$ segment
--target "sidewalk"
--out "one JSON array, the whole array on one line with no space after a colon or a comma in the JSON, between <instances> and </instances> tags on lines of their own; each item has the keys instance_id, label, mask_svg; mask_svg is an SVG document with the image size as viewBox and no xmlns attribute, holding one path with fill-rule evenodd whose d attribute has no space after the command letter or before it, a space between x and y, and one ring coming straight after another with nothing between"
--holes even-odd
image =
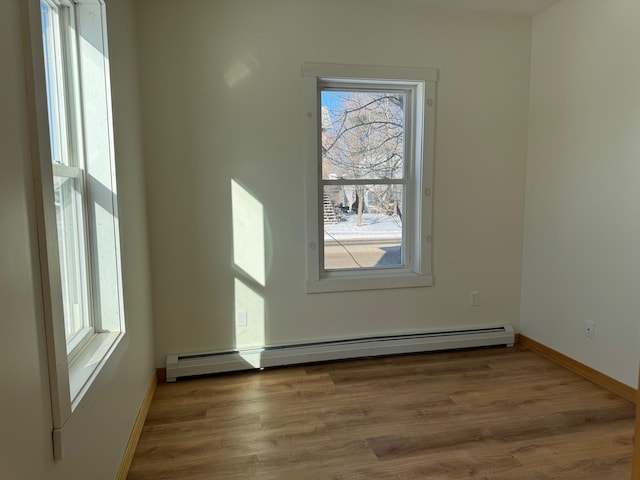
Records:
<instances>
[{"instance_id":1,"label":"sidewalk","mask_svg":"<svg viewBox=\"0 0 640 480\"><path fill-rule=\"evenodd\" d=\"M326 246L339 244L348 245L355 245L378 244L383 245L396 244L400 244L402 240L402 227L400 218L393 216L377 214L363 214L362 221L362 226L357 226L357 214L353 213L347 213L344 220L336 224L328 224L324 225L324 241Z\"/></svg>"}]
</instances>

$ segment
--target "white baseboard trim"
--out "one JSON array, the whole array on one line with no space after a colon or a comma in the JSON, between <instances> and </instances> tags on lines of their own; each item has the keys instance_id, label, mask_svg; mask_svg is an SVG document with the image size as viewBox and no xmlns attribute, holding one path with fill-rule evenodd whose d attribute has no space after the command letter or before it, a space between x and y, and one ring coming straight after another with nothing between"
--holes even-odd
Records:
<instances>
[{"instance_id":1,"label":"white baseboard trim","mask_svg":"<svg viewBox=\"0 0 640 480\"><path fill-rule=\"evenodd\" d=\"M504 345L513 347L515 334L511 325L436 330L416 333L336 340L289 345L242 349L231 351L194 353L167 355L166 378L169 383L181 377L220 373L288 365L376 356Z\"/></svg>"}]
</instances>

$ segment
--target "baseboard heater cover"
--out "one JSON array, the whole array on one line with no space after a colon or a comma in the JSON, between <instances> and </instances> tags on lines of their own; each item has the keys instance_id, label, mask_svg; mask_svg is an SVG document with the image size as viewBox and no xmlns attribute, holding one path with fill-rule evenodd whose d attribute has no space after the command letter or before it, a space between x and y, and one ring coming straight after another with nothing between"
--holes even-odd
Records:
<instances>
[{"instance_id":1,"label":"baseboard heater cover","mask_svg":"<svg viewBox=\"0 0 640 480\"><path fill-rule=\"evenodd\" d=\"M166 376L169 383L181 377L202 375L326 361L409 353L413 353L493 346L513 346L515 336L512 325L503 325L469 329L455 329L406 334L359 338L257 348L249 348L230 351L167 355Z\"/></svg>"}]
</instances>

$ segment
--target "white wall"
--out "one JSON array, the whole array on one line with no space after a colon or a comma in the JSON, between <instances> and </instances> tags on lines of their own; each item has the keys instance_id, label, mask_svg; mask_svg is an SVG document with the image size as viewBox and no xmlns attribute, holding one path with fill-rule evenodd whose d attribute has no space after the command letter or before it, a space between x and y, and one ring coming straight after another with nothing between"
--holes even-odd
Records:
<instances>
[{"instance_id":1,"label":"white wall","mask_svg":"<svg viewBox=\"0 0 640 480\"><path fill-rule=\"evenodd\" d=\"M248 301L258 312L248 322L266 321L265 343L273 344L391 332L416 331L434 327L480 325L504 322L517 324L519 315L531 19L525 16L432 9L384 0L269 0L193 0L176 7L175 0L139 0L138 31L156 329L156 365L162 367L166 353L234 348L234 277L243 278L232 267L231 179L247 187L264 206L266 218L267 281ZM305 293L304 141L301 64L308 61L384 65L428 66L439 67L435 172L433 261L436 286L430 288L310 295ZM469 290L480 291L481 306L468 307Z\"/></svg>"},{"instance_id":2,"label":"white wall","mask_svg":"<svg viewBox=\"0 0 640 480\"><path fill-rule=\"evenodd\" d=\"M527 170L521 332L631 386L636 386L640 337L638 291L640 283L640 223L638 212L640 201L640 61L638 56L640 4L637 0L567 0L535 16L533 24L529 142ZM585 338L585 320L596 321L595 339Z\"/></svg>"},{"instance_id":3,"label":"white wall","mask_svg":"<svg viewBox=\"0 0 640 480\"><path fill-rule=\"evenodd\" d=\"M116 351L113 360L99 375L93 388L85 397L65 428L65 460L54 464L51 443L51 417L44 337L32 180L28 118L32 113L28 107L25 86L25 53L24 34L27 2L23 0L3 0L0 5L0 161L0 321L3 330L0 336L0 377L3 383L0 392L0 478L10 480L113 480L134 421L153 372L151 310L143 167L140 135L132 9L129 0L109 0L109 11L115 126L115 144L117 159L125 300L128 334Z\"/></svg>"}]
</instances>

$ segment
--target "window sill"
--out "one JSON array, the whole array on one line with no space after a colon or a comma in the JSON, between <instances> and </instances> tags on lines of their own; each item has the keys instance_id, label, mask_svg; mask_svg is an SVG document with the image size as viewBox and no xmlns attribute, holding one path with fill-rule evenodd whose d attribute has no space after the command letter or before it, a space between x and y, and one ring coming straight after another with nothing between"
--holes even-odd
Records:
<instances>
[{"instance_id":1,"label":"window sill","mask_svg":"<svg viewBox=\"0 0 640 480\"><path fill-rule=\"evenodd\" d=\"M89 341L87 345L77 357L69 366L69 380L71 403L71 410L74 411L89 388L97 375L106 362L117 345L124 335L122 332L107 332L97 334Z\"/></svg>"},{"instance_id":2,"label":"window sill","mask_svg":"<svg viewBox=\"0 0 640 480\"><path fill-rule=\"evenodd\" d=\"M405 274L398 275L373 276L354 278L325 278L315 281L307 281L306 288L307 293L321 293L350 291L373 290L400 288L428 287L433 285L433 275Z\"/></svg>"}]
</instances>

